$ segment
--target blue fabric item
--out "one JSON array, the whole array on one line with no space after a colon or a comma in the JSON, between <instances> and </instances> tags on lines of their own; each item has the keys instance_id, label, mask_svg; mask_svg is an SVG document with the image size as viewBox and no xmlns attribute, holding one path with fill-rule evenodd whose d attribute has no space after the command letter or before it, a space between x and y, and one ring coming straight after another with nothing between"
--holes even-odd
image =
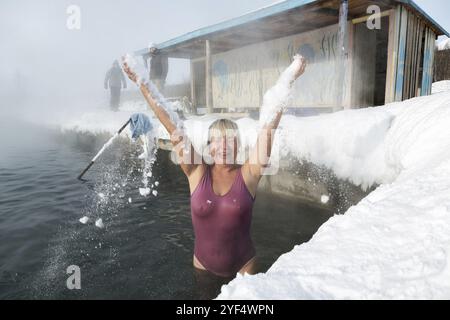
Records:
<instances>
[{"instance_id":1,"label":"blue fabric item","mask_svg":"<svg viewBox=\"0 0 450 320\"><path fill-rule=\"evenodd\" d=\"M130 128L133 140L134 139L136 139L140 136L145 134L152 130L153 127L149 119L146 115L141 113L136 113L138 114L133 114L131 117L131 121Z\"/></svg>"}]
</instances>

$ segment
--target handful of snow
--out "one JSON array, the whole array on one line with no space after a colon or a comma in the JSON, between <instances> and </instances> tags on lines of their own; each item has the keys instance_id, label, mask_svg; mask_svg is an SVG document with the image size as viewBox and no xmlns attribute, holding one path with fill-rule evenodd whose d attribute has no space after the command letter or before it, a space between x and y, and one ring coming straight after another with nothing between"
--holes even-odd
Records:
<instances>
[{"instance_id":1,"label":"handful of snow","mask_svg":"<svg viewBox=\"0 0 450 320\"><path fill-rule=\"evenodd\" d=\"M148 82L146 76L145 68L141 68L134 56L128 53L123 57L123 60L128 66L136 74L137 78L136 84L139 88L144 82L144 84Z\"/></svg>"},{"instance_id":2,"label":"handful of snow","mask_svg":"<svg viewBox=\"0 0 450 320\"><path fill-rule=\"evenodd\" d=\"M322 195L321 198L321 203L326 204L329 202L330 198L328 195Z\"/></svg>"},{"instance_id":3,"label":"handful of snow","mask_svg":"<svg viewBox=\"0 0 450 320\"><path fill-rule=\"evenodd\" d=\"M89 221L89 217L85 216L79 219L80 223L85 224L87 224Z\"/></svg>"},{"instance_id":4,"label":"handful of snow","mask_svg":"<svg viewBox=\"0 0 450 320\"><path fill-rule=\"evenodd\" d=\"M141 196L145 197L149 195L151 193L151 189L149 188L139 188L139 192Z\"/></svg>"},{"instance_id":5,"label":"handful of snow","mask_svg":"<svg viewBox=\"0 0 450 320\"><path fill-rule=\"evenodd\" d=\"M103 227L104 229L104 224L101 218L100 218L95 222L95 226L102 229Z\"/></svg>"},{"instance_id":6,"label":"handful of snow","mask_svg":"<svg viewBox=\"0 0 450 320\"><path fill-rule=\"evenodd\" d=\"M140 88L142 84L146 86L150 92L152 96L156 101L168 114L172 121L178 128L182 128L183 124L181 120L176 112L176 109L173 104L166 100L162 94L159 91L152 81L148 80L146 76L147 72L144 66L136 61L135 57L128 53L123 57L123 60L134 73L136 74L137 78L136 85Z\"/></svg>"},{"instance_id":7,"label":"handful of snow","mask_svg":"<svg viewBox=\"0 0 450 320\"><path fill-rule=\"evenodd\" d=\"M95 221L95 226L99 228L104 228L104 224L101 218L100 218ZM90 218L86 216L85 216L81 218L80 217L79 222L83 224L87 224L90 220Z\"/></svg>"},{"instance_id":8,"label":"handful of snow","mask_svg":"<svg viewBox=\"0 0 450 320\"><path fill-rule=\"evenodd\" d=\"M156 197L158 194L157 190L153 190L150 188L139 188L139 193L140 191L141 196L146 197L151 194L152 194Z\"/></svg>"},{"instance_id":9,"label":"handful of snow","mask_svg":"<svg viewBox=\"0 0 450 320\"><path fill-rule=\"evenodd\" d=\"M261 108L260 119L260 125L261 127L271 122L276 117L276 113L284 109L288 104L291 97L291 87L292 83L296 80L296 75L303 66L305 64L305 60L302 56L298 54L294 56L293 61L289 67L282 73L275 86L274 86L265 93L263 100L263 104Z\"/></svg>"}]
</instances>

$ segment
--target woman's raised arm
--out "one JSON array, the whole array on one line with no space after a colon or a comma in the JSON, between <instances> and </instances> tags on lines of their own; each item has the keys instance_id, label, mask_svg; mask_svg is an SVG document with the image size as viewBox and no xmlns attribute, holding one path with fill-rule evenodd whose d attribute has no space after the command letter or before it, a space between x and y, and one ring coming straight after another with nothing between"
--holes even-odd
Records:
<instances>
[{"instance_id":1,"label":"woman's raised arm","mask_svg":"<svg viewBox=\"0 0 450 320\"><path fill-rule=\"evenodd\" d=\"M261 109L267 109L260 112L260 129L255 146L250 151L248 161L244 165L244 170L247 174L250 185L258 183L263 173L264 168L268 166L272 150L272 145L275 132L279 125L283 112L282 104L287 97L276 97L280 92L285 93L290 91L295 81L305 72L306 66L306 60L301 56L295 56L293 62L280 77L276 85L266 93L265 101Z\"/></svg>"},{"instance_id":2,"label":"woman's raised arm","mask_svg":"<svg viewBox=\"0 0 450 320\"><path fill-rule=\"evenodd\" d=\"M195 150L186 135L178 128L176 123L171 118L169 114L165 109L158 101L145 83L141 82L135 72L130 67L123 57L123 69L131 81L138 84L140 90L151 109L170 135L171 141L174 147L174 150L177 156L176 160L180 165L185 174L189 177L199 165L203 163L202 158Z\"/></svg>"}]
</instances>

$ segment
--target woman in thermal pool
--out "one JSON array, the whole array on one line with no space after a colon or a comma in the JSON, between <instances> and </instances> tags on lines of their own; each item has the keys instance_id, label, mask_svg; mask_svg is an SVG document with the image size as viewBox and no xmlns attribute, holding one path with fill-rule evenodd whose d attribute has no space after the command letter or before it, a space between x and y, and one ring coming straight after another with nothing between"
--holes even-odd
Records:
<instances>
[{"instance_id":1,"label":"woman in thermal pool","mask_svg":"<svg viewBox=\"0 0 450 320\"><path fill-rule=\"evenodd\" d=\"M250 234L252 211L258 184L268 163L272 147L272 137L279 124L282 114L282 109L275 108L272 118L264 124L258 133L256 145L250 150L248 159L242 164L238 164L237 158L240 145L240 136L237 124L229 119L220 119L213 122L209 128L207 146L208 152L207 156L202 156L197 152L184 134L178 129L177 125L145 84L140 83L137 76L124 59L123 67L129 78L139 85L141 91L152 110L171 136L171 141L175 148L179 163L189 182L191 198L191 210L192 220L195 236L195 245L193 259L193 264L195 268L208 271L222 277L233 277L238 272L242 274L247 273L252 274L256 273L256 253ZM297 63L292 64L290 77L287 86L291 87L295 80L304 73L306 65L305 60L301 57L296 57Z\"/></svg>"}]
</instances>

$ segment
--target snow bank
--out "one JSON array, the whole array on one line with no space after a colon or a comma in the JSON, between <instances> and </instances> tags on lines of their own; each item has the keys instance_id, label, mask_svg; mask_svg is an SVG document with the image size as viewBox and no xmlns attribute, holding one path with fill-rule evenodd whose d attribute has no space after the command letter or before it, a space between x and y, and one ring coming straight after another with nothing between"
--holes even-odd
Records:
<instances>
[{"instance_id":1,"label":"snow bank","mask_svg":"<svg viewBox=\"0 0 450 320\"><path fill-rule=\"evenodd\" d=\"M290 252L281 256L266 274L239 276L228 285L223 287L218 299L446 299L450 298L450 202L448 195L450 188L450 166L448 162L434 170L429 170L415 179L380 187L355 207L350 208L345 215L332 217L308 243L296 247Z\"/></svg>"},{"instance_id":2,"label":"snow bank","mask_svg":"<svg viewBox=\"0 0 450 320\"><path fill-rule=\"evenodd\" d=\"M446 140L433 138L443 135L434 122L434 115L442 111L442 105L447 104L446 95L439 94L432 97L421 97L402 103L397 103L381 107L345 111L312 117L302 118L287 115L282 118L274 143L273 154L277 154L282 158L295 158L301 161L308 161L333 170L337 177L351 182L366 189L376 184L393 182L402 172L420 171L427 159L435 155L422 150L434 150L445 145ZM63 130L94 133L107 132L113 134L135 112L143 112L153 118L152 112L143 104L129 102L121 108L119 112L104 110L87 113L76 119L62 125ZM218 116L207 115L200 117L190 117L184 124L186 132L196 149L200 151L206 144L208 127ZM237 120L244 148L255 144L259 127L257 121L247 118ZM166 131L158 121L152 120L159 138L169 139ZM436 121L444 121L438 117Z\"/></svg>"},{"instance_id":3,"label":"snow bank","mask_svg":"<svg viewBox=\"0 0 450 320\"><path fill-rule=\"evenodd\" d=\"M132 100L124 102L117 112L113 112L107 108L96 108L89 112L85 112L81 114L65 120L66 121L59 124L62 132L73 131L78 133L105 134L103 133L115 134L130 117L135 113L143 113L147 115L155 126L159 136L168 136L165 130L159 122L155 120L154 113L147 107L147 103L142 99L137 100ZM128 136L131 140L131 135L129 130L124 130L121 135Z\"/></svg>"},{"instance_id":4,"label":"snow bank","mask_svg":"<svg viewBox=\"0 0 450 320\"><path fill-rule=\"evenodd\" d=\"M342 119L353 118L352 114L365 113L366 118L379 119L379 125L367 130L374 132L358 138L364 141L378 141L366 150L375 149L374 153L384 153L379 156L368 155L379 170L366 169L392 182L383 184L358 204L350 208L346 214L333 217L323 225L309 242L295 247L292 251L281 256L265 274L239 276L223 288L217 299L450 299L450 95L450 91L379 108L347 112L348 117L334 115ZM355 130L349 127L339 135L359 141L348 132L364 132L359 128ZM331 147L335 137L323 135L321 144ZM391 116L390 125L386 130L383 119ZM369 135L378 138L366 140ZM333 148L343 148L342 143ZM360 157L364 158L363 152L359 152ZM344 147L341 153L347 153ZM384 166L378 162L384 160Z\"/></svg>"}]
</instances>

